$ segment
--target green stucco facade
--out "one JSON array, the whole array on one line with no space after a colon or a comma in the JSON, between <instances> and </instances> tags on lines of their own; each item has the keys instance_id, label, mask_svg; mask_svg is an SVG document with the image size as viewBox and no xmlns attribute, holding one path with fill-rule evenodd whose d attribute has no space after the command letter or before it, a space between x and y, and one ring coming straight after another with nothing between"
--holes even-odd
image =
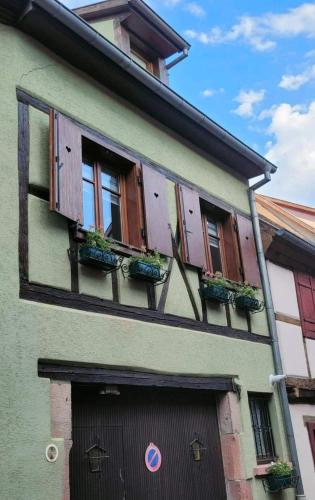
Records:
<instances>
[{"instance_id":1,"label":"green stucco facade","mask_svg":"<svg viewBox=\"0 0 315 500\"><path fill-rule=\"evenodd\" d=\"M34 40L11 27L0 25L0 59L2 69L0 115L1 130L0 141L0 196L1 202L0 219L2 224L0 276L1 400L0 404L2 456L1 462L1 500L61 500L63 480L62 440L58 442L60 456L56 463L50 465L45 458L45 448L53 439L50 424L50 380L37 377L38 359L46 359L174 374L207 375L222 374L236 375L242 388L240 403L242 428L241 441L246 478L250 479L256 462L254 441L251 427L247 391L271 392L267 377L274 372L271 347L267 345L200 332L32 302L19 298L18 241L19 215L18 182L18 123L16 89L21 89L80 122L126 146L199 186L221 200L227 200L237 209L249 214L246 184L221 168L174 134L158 125L155 121L105 89L86 75L73 68ZM31 281L67 290L71 289L70 266L67 251L69 244L67 222L60 216L49 211L47 202L30 194L28 203L29 235L29 277ZM48 115L30 107L30 184L48 188ZM193 319L193 310L176 263L174 263L165 312ZM80 268L80 292L112 300L110 280L96 272ZM119 277L120 300L122 304L148 307L144 286ZM271 408L277 453L286 459L287 453L278 399L275 395ZM253 316L253 333L268 335L266 316L263 312ZM176 210L174 184L168 180L170 223L176 228ZM226 325L226 318L223 309L208 306L209 323ZM200 310L197 273L189 271L188 278ZM232 310L232 327L247 330L247 325L244 317ZM260 480L252 479L255 500L267 499ZM293 498L292 490L281 498Z\"/></svg>"}]
</instances>

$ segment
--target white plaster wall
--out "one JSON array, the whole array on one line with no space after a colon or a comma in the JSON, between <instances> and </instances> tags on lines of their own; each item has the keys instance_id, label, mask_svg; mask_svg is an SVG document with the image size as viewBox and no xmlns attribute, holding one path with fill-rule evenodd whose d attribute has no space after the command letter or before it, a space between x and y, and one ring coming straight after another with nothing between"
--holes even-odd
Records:
<instances>
[{"instance_id":1,"label":"white plaster wall","mask_svg":"<svg viewBox=\"0 0 315 500\"><path fill-rule=\"evenodd\" d=\"M303 420L303 416L315 417L315 405L297 404L299 405L290 405L290 410L296 443L304 490L307 500L315 500L315 472L313 459L309 439L308 432Z\"/></svg>"},{"instance_id":2,"label":"white plaster wall","mask_svg":"<svg viewBox=\"0 0 315 500\"><path fill-rule=\"evenodd\" d=\"M267 265L275 312L276 312L288 315L292 317L299 318L299 311L296 293L296 290L293 272L287 269L267 261Z\"/></svg>"},{"instance_id":3,"label":"white plaster wall","mask_svg":"<svg viewBox=\"0 0 315 500\"><path fill-rule=\"evenodd\" d=\"M310 339L306 338L306 345L309 363L310 367L311 377L314 378L315 378L315 339ZM315 499L315 495L314 493L314 497Z\"/></svg>"},{"instance_id":4,"label":"white plaster wall","mask_svg":"<svg viewBox=\"0 0 315 500\"><path fill-rule=\"evenodd\" d=\"M303 376L307 377L308 375L306 359L304 348L302 331L301 327L280 321L276 321L283 368L285 374L292 376ZM315 355L315 349L314 351L314 357Z\"/></svg>"}]
</instances>

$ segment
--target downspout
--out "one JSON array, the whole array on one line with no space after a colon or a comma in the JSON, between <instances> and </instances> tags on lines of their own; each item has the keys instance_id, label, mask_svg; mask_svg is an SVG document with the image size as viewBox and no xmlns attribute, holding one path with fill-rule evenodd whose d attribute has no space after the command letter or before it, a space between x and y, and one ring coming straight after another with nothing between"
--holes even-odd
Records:
<instances>
[{"instance_id":1,"label":"downspout","mask_svg":"<svg viewBox=\"0 0 315 500\"><path fill-rule=\"evenodd\" d=\"M188 48L184 48L181 55L180 55L176 58L169 62L165 67L168 71L170 69L186 58L188 57Z\"/></svg>"},{"instance_id":2,"label":"downspout","mask_svg":"<svg viewBox=\"0 0 315 500\"><path fill-rule=\"evenodd\" d=\"M264 178L259 181L248 189L249 197L249 201L252 218L259 265L260 270L265 301L265 306L269 330L272 342L272 347L274 363L276 374L283 374L283 371L281 358L275 317L271 291L260 231L259 218L257 211L255 200L255 190L267 183L271 180L271 174L270 169L266 164ZM293 430L286 389L285 380L283 380L277 385L282 411L290 456L295 470L299 478L296 490L296 499L302 500L306 500L304 493L303 483L301 477L296 445Z\"/></svg>"}]
</instances>

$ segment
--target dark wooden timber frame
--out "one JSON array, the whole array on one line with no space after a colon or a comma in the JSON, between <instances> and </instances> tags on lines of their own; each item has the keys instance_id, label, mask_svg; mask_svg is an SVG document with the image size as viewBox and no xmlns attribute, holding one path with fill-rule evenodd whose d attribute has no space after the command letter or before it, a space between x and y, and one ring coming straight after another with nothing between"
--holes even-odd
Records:
<instances>
[{"instance_id":1,"label":"dark wooden timber frame","mask_svg":"<svg viewBox=\"0 0 315 500\"><path fill-rule=\"evenodd\" d=\"M231 338L266 344L271 344L270 337L232 328L228 316L228 326L209 324L203 306L203 317L200 318L197 306L185 273L185 266L181 270L187 290L192 301L192 305L195 315L195 320L164 313L164 309L168 287L166 283L158 305L152 291L148 286L148 301L149 309L119 304L119 293L116 273L112 273L113 301L102 299L79 293L77 254L78 246L73 243L73 228L69 225L71 284L71 292L61 289L36 283L29 282L28 269L28 193L33 191L29 184L29 105L47 114L50 112L50 106L21 90L17 89L18 109L18 126L19 130L18 145L19 199L19 261L20 283L20 297L24 299L38 302L133 319L146 322L161 324L219 335ZM99 143L111 144L114 151L118 149L137 162L142 161L152 166L175 183L180 183L198 191L200 198L218 206L228 212L233 213L234 209L225 203L211 196L172 172L142 157L136 152L128 150L123 146L80 124L78 125L87 132L89 138L95 136ZM173 244L177 249L174 255L180 266L177 245L173 236ZM36 189L36 194L47 200L47 193L41 193L41 189ZM170 269L174 260L170 259Z\"/></svg>"},{"instance_id":2,"label":"dark wooden timber frame","mask_svg":"<svg viewBox=\"0 0 315 500\"><path fill-rule=\"evenodd\" d=\"M51 379L83 383L96 383L120 385L129 385L174 388L225 391L232 391L236 392L237 388L234 381L235 375L230 375L222 376L218 375L204 376L206 377L187 375L173 375L162 373L158 373L108 369L100 367L93 367L86 365L65 364L64 362L54 362L40 359L38 362L38 372L39 376Z\"/></svg>"}]
</instances>

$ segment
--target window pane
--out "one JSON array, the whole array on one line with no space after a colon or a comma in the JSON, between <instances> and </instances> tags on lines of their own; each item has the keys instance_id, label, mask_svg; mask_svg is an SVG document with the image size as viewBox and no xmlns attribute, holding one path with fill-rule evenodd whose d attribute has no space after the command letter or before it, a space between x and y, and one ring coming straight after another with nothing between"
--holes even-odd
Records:
<instances>
[{"instance_id":1,"label":"window pane","mask_svg":"<svg viewBox=\"0 0 315 500\"><path fill-rule=\"evenodd\" d=\"M209 235L217 237L218 236L217 225L216 223L208 219L207 221L208 229L208 233Z\"/></svg>"},{"instance_id":2,"label":"window pane","mask_svg":"<svg viewBox=\"0 0 315 500\"><path fill-rule=\"evenodd\" d=\"M93 181L93 165L87 162L83 162L82 165L82 177L89 180Z\"/></svg>"},{"instance_id":3,"label":"window pane","mask_svg":"<svg viewBox=\"0 0 315 500\"><path fill-rule=\"evenodd\" d=\"M253 397L249 399L251 414L252 425L254 433L255 442L257 458L263 460L268 459L273 459L275 455L274 445L270 419L268 406L268 402L265 398Z\"/></svg>"},{"instance_id":4,"label":"window pane","mask_svg":"<svg viewBox=\"0 0 315 500\"><path fill-rule=\"evenodd\" d=\"M222 265L220 251L218 244L215 246L210 245L210 250L211 254L213 271L214 273L218 271L221 272L222 272Z\"/></svg>"},{"instance_id":5,"label":"window pane","mask_svg":"<svg viewBox=\"0 0 315 500\"><path fill-rule=\"evenodd\" d=\"M83 227L90 230L91 226L95 226L95 216L94 193L94 186L91 182L83 181Z\"/></svg>"},{"instance_id":6,"label":"window pane","mask_svg":"<svg viewBox=\"0 0 315 500\"><path fill-rule=\"evenodd\" d=\"M105 188L109 189L112 191L119 192L119 183L118 176L116 176L109 172L105 172L103 169L101 173L101 177L102 187Z\"/></svg>"},{"instance_id":7,"label":"window pane","mask_svg":"<svg viewBox=\"0 0 315 500\"><path fill-rule=\"evenodd\" d=\"M120 200L119 196L113 194L103 189L102 192L103 214L103 218L104 230L105 235L121 242L121 228L120 205Z\"/></svg>"}]
</instances>

